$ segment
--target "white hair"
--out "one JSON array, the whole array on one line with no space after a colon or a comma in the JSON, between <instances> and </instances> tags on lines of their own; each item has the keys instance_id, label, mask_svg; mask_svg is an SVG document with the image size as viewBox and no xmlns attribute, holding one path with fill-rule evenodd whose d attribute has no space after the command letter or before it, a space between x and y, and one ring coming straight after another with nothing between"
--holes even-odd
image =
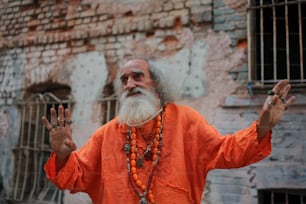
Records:
<instances>
[{"instance_id":1,"label":"white hair","mask_svg":"<svg viewBox=\"0 0 306 204\"><path fill-rule=\"evenodd\" d=\"M177 93L176 86L174 85L172 80L168 80L166 79L171 77L167 77L166 73L170 70L165 64L148 59L147 61L151 78L153 81L154 87L156 91L160 97L161 103L162 106L168 103L174 102L177 97Z\"/></svg>"}]
</instances>

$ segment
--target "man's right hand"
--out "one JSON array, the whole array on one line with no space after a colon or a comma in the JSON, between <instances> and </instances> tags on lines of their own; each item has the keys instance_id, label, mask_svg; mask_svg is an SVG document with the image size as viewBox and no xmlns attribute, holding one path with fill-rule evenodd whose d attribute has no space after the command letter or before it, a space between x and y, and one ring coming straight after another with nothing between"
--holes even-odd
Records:
<instances>
[{"instance_id":1,"label":"man's right hand","mask_svg":"<svg viewBox=\"0 0 306 204\"><path fill-rule=\"evenodd\" d=\"M58 170L62 168L71 152L77 149L76 145L72 139L71 118L70 112L69 109L65 109L65 111L63 105L59 105L58 110L58 114L54 108L50 108L51 116L50 122L44 115L42 118L43 125L49 130L49 139L51 147L51 149L55 152L56 156L56 165Z\"/></svg>"}]
</instances>

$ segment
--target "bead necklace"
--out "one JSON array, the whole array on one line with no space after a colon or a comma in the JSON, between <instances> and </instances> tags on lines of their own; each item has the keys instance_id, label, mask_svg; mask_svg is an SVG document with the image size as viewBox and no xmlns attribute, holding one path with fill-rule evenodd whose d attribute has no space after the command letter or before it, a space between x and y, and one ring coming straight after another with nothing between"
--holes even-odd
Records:
<instances>
[{"instance_id":1,"label":"bead necklace","mask_svg":"<svg viewBox=\"0 0 306 204\"><path fill-rule=\"evenodd\" d=\"M147 161L152 160L153 155L152 150L153 150L152 148L154 144L157 140L156 136L152 141L149 141L149 139L152 139L153 133L158 134L159 128L155 128L156 126L156 122L153 126L151 131L149 135L148 134L148 139L145 137L144 132L140 130L140 132L142 136L146 142L146 148L142 154L143 155L139 155L138 148L136 148L137 161L136 162L137 167L138 167L142 166L143 162L143 158ZM158 115L157 120L161 118ZM161 121L157 121L157 123L159 122Z\"/></svg>"},{"instance_id":2,"label":"bead necklace","mask_svg":"<svg viewBox=\"0 0 306 204\"><path fill-rule=\"evenodd\" d=\"M127 156L127 168L130 182L135 193L139 196L140 200L140 204L147 204L149 203L154 204L155 202L151 184L152 184L153 176L155 170L161 153L162 141L162 134L164 115L164 109L157 117L155 132L155 137L150 145L147 145L146 149L141 156L138 155L138 151L136 143L137 136L135 127L129 127L127 134L126 142L124 146L124 149ZM152 168L146 185L140 180L137 173L137 170L139 159L142 163L142 158L147 152L152 150Z\"/></svg>"},{"instance_id":3,"label":"bead necklace","mask_svg":"<svg viewBox=\"0 0 306 204\"><path fill-rule=\"evenodd\" d=\"M150 133L146 136L144 132L143 128L139 128L141 135L146 142L148 146L148 143L150 143L150 139L151 141L153 135L155 131L156 123L153 124L155 125L153 125Z\"/></svg>"}]
</instances>

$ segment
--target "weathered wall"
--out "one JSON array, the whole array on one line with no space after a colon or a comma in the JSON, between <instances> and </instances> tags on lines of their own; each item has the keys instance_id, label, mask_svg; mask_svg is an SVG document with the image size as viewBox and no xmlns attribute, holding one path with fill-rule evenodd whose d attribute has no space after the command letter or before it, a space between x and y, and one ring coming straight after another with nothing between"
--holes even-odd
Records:
<instances>
[{"instance_id":1,"label":"weathered wall","mask_svg":"<svg viewBox=\"0 0 306 204\"><path fill-rule=\"evenodd\" d=\"M14 165L12 157L12 151L18 139L20 119L18 115L17 99L25 97L30 93L40 92L54 89L59 86L69 87L76 102L73 112L74 128L74 137L79 147L85 143L91 133L98 125L94 102L102 95L104 86L114 80L119 65L123 58L130 55L156 56L168 64L168 68L181 95L180 103L188 104L200 112L224 134L235 131L248 125L257 118L263 96L249 97L246 87L248 70L247 63L246 0L172 0L168 1L158 0L141 1L131 0L97 0L93 1L83 0L59 0L55 1L39 0L12 1L2 0L0 7L0 138L0 169L4 188L2 192L9 193ZM268 185L299 187L305 186L306 130L306 109L290 108L276 130L273 139L273 151L272 156L255 165L235 170L218 170L210 173L203 198L203 203L257 203L257 188L271 187ZM67 191L64 203L90 203L89 199L84 194L70 195ZM267 183L267 172L277 172ZM305 98L298 100L299 107L304 107ZM290 166L295 166L300 170L294 173ZM283 171L275 171L281 167ZM291 171L295 176L289 176Z\"/></svg>"}]
</instances>

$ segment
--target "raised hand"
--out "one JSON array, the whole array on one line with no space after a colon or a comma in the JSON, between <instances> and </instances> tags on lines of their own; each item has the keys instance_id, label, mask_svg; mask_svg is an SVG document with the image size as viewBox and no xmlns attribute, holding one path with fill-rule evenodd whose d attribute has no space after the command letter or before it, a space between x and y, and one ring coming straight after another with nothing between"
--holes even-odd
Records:
<instances>
[{"instance_id":1,"label":"raised hand","mask_svg":"<svg viewBox=\"0 0 306 204\"><path fill-rule=\"evenodd\" d=\"M49 139L52 150L56 153L57 159L60 163L65 162L69 155L72 151L76 150L76 145L72 139L71 118L70 112L69 109L65 109L65 111L63 105L59 105L58 110L58 114L54 108L50 108L51 116L50 122L45 116L42 117L42 121L44 125L49 131Z\"/></svg>"},{"instance_id":2,"label":"raised hand","mask_svg":"<svg viewBox=\"0 0 306 204\"><path fill-rule=\"evenodd\" d=\"M289 106L293 104L296 98L297 97L293 96L288 97L288 94L291 88L291 85L290 85L288 80L281 80L274 86L272 90L268 91L268 95L269 95L266 99L261 112L260 113L257 129L259 139L262 139L268 131L278 124L284 112Z\"/></svg>"}]
</instances>

